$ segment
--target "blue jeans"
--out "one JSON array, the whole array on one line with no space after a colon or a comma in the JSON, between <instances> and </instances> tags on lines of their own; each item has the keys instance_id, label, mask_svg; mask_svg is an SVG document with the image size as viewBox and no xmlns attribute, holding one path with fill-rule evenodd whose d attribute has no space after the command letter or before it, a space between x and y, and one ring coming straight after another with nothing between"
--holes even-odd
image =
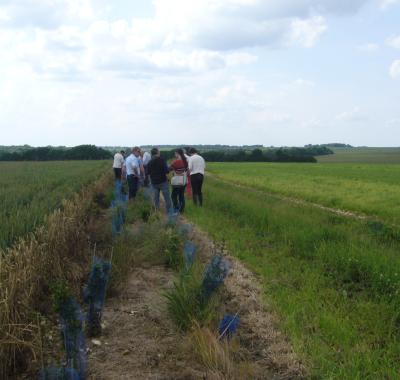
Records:
<instances>
[{"instance_id":1,"label":"blue jeans","mask_svg":"<svg viewBox=\"0 0 400 380\"><path fill-rule=\"evenodd\" d=\"M154 199L154 204L156 209L158 210L160 206L160 191L162 192L165 203L167 213L172 212L172 204L169 189L169 185L167 181L166 182L159 184L152 184L154 195L153 193Z\"/></svg>"}]
</instances>

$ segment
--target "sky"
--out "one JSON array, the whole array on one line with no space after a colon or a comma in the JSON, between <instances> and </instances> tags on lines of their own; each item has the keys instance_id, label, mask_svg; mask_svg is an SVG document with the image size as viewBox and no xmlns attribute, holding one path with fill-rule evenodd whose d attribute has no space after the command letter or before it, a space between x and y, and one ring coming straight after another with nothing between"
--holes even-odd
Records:
<instances>
[{"instance_id":1,"label":"sky","mask_svg":"<svg viewBox=\"0 0 400 380\"><path fill-rule=\"evenodd\" d=\"M35 146L93 144L105 146L128 146L154 144L262 144L266 146L287 146L339 142L360 146L400 146L400 0L112 0L0 0L0 145L29 144Z\"/></svg>"}]
</instances>

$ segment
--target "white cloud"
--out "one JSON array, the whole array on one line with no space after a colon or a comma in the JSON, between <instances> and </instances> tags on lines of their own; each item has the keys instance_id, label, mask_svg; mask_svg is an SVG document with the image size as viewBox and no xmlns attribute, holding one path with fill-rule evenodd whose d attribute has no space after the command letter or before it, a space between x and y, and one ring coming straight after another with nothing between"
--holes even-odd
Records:
<instances>
[{"instance_id":1,"label":"white cloud","mask_svg":"<svg viewBox=\"0 0 400 380\"><path fill-rule=\"evenodd\" d=\"M321 35L326 31L327 25L325 19L321 16L315 16L311 18L303 20L304 19L297 19L291 22L292 30L291 40L296 43L306 48L310 48L314 46L318 40Z\"/></svg>"},{"instance_id":2,"label":"white cloud","mask_svg":"<svg viewBox=\"0 0 400 380\"><path fill-rule=\"evenodd\" d=\"M375 52L379 50L379 45L375 43L368 43L360 45L356 48L360 51L363 52L371 53Z\"/></svg>"},{"instance_id":3,"label":"white cloud","mask_svg":"<svg viewBox=\"0 0 400 380\"><path fill-rule=\"evenodd\" d=\"M200 103L209 108L222 108L239 107L243 108L252 107L252 101L256 96L256 84L242 77L232 77L229 82L222 85L217 85L211 95L199 100Z\"/></svg>"},{"instance_id":4,"label":"white cloud","mask_svg":"<svg viewBox=\"0 0 400 380\"><path fill-rule=\"evenodd\" d=\"M6 0L0 1L1 13L7 17L0 17L0 24L17 28L32 27L36 27L46 29L53 29L58 27L68 21L76 22L78 20L83 20L92 18L94 14L91 2L91 0Z\"/></svg>"},{"instance_id":5,"label":"white cloud","mask_svg":"<svg viewBox=\"0 0 400 380\"><path fill-rule=\"evenodd\" d=\"M325 14L333 12L338 13L355 11L365 0L359 0L350 2L326 0L325 1L303 0L294 3L290 1L232 0L196 0L192 1L178 0L167 1L155 0L156 15L153 19L141 20L134 20L134 24L138 24L137 34L152 35L152 40L147 39L148 45L161 44L165 46L190 45L205 49L219 50L258 46L275 47L296 44L306 47L310 47L314 45L318 38L326 29L326 23L324 17L318 13Z\"/></svg>"},{"instance_id":6,"label":"white cloud","mask_svg":"<svg viewBox=\"0 0 400 380\"><path fill-rule=\"evenodd\" d=\"M302 87L314 87L315 85L316 84L312 81L305 79L301 78L299 78L294 81L294 85Z\"/></svg>"},{"instance_id":7,"label":"white cloud","mask_svg":"<svg viewBox=\"0 0 400 380\"><path fill-rule=\"evenodd\" d=\"M393 5L400 3L400 0L378 0L380 1L381 9L385 10L386 9Z\"/></svg>"},{"instance_id":8,"label":"white cloud","mask_svg":"<svg viewBox=\"0 0 400 380\"><path fill-rule=\"evenodd\" d=\"M391 65L389 71L391 77L395 79L396 79L400 78L400 58L399 60L395 60Z\"/></svg>"},{"instance_id":9,"label":"white cloud","mask_svg":"<svg viewBox=\"0 0 400 380\"><path fill-rule=\"evenodd\" d=\"M215 52L202 50L195 50L189 53L174 50L170 51L160 51L132 53L126 52L121 55L114 54L102 55L97 55L92 58L96 67L100 69L119 72L124 72L129 75L148 74L172 74L172 75L190 72L195 73L221 69L230 66L253 62L256 58L249 54L243 53L236 53L224 54L219 52Z\"/></svg>"},{"instance_id":10,"label":"white cloud","mask_svg":"<svg viewBox=\"0 0 400 380\"><path fill-rule=\"evenodd\" d=\"M322 121L317 117L312 117L312 118L301 123L301 126L304 128L312 128L310 129L316 128L320 128L322 125Z\"/></svg>"},{"instance_id":11,"label":"white cloud","mask_svg":"<svg viewBox=\"0 0 400 380\"><path fill-rule=\"evenodd\" d=\"M94 71L106 70L134 77L146 75L166 73L178 74L197 73L245 64L251 64L257 60L256 56L242 50L254 47L285 48L296 46L312 48L327 29L326 15L330 13L351 13L359 9L367 0L344 1L324 0L300 0L294 3L288 0L273 0L269 1L255 0L154 0L154 16L149 18L129 18L112 21L100 18L107 13L102 9L95 9L95 0L1 0L0 5L0 29L3 25L3 34L7 35L7 28L18 28L18 39L13 37L12 49L16 57L31 65L35 72L56 80L59 71L61 79L77 79L95 75ZM5 46L0 43L0 49Z\"/></svg>"},{"instance_id":12,"label":"white cloud","mask_svg":"<svg viewBox=\"0 0 400 380\"><path fill-rule=\"evenodd\" d=\"M128 142L127 132L134 127L134 141L129 141L130 146L140 142L225 142L254 143L254 138L265 143L277 136L284 145L299 139L307 144L309 137L327 128L326 115L332 114L332 104L345 110L352 93L347 93L337 102L339 86L344 86L344 77L322 65L318 55L333 48L344 64L348 63L339 45L331 42L337 37L333 22L329 38L321 40L327 30L331 16L350 15L359 10L368 0L159 0L152 1L140 0L134 3L150 9L136 14L133 6L124 14L126 2L118 0L118 12L107 11L110 2L104 0L0 0L0 102L2 106L0 125L8 135L7 143L21 135L27 142L75 144L85 142L108 144ZM338 120L346 121L365 120L359 108L338 114ZM327 44L325 48L299 52L303 48L310 49L322 42ZM368 109L360 96L360 105ZM330 80L324 81L324 75L330 75ZM343 130L350 130L343 122ZM295 47L295 52L285 51ZM367 51L375 48L367 45ZM276 139L270 143L279 144Z\"/></svg>"},{"instance_id":13,"label":"white cloud","mask_svg":"<svg viewBox=\"0 0 400 380\"><path fill-rule=\"evenodd\" d=\"M392 36L388 38L386 42L388 46L392 47L396 49L400 49L400 35L396 36Z\"/></svg>"},{"instance_id":14,"label":"white cloud","mask_svg":"<svg viewBox=\"0 0 400 380\"><path fill-rule=\"evenodd\" d=\"M343 122L357 122L364 121L368 118L361 111L360 107L355 107L351 110L347 111L341 113L336 116L336 119Z\"/></svg>"}]
</instances>

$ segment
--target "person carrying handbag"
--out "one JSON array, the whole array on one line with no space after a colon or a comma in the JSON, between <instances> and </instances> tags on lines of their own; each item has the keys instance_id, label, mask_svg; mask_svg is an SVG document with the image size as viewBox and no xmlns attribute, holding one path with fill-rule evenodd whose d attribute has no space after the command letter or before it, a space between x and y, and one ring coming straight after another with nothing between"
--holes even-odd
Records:
<instances>
[{"instance_id":1,"label":"person carrying handbag","mask_svg":"<svg viewBox=\"0 0 400 380\"><path fill-rule=\"evenodd\" d=\"M187 174L188 167L188 163L186 158L182 149L177 149L175 152L175 157L174 161L170 164L170 170L174 173L171 179L172 193L171 199L172 197L173 206L175 211L180 213L184 213L185 203L185 188L187 184L187 180L188 172Z\"/></svg>"}]
</instances>

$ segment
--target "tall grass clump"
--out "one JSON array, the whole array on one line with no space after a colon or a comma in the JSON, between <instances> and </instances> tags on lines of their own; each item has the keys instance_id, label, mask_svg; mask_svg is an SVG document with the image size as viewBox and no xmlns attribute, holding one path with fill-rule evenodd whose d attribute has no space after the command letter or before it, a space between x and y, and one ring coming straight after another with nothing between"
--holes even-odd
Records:
<instances>
[{"instance_id":1,"label":"tall grass clump","mask_svg":"<svg viewBox=\"0 0 400 380\"><path fill-rule=\"evenodd\" d=\"M197 323L193 323L189 335L192 348L198 360L207 370L207 374L208 378L220 380L234 380L251 379L255 377L251 365L238 358L239 345L237 341L220 340L218 336L207 327L201 326Z\"/></svg>"},{"instance_id":2,"label":"tall grass clump","mask_svg":"<svg viewBox=\"0 0 400 380\"><path fill-rule=\"evenodd\" d=\"M142 191L139 191L134 201L129 202L126 223L128 224L132 224L140 222L143 223L147 223L152 217L158 219L155 212L154 208L150 202L146 200Z\"/></svg>"},{"instance_id":3,"label":"tall grass clump","mask_svg":"<svg viewBox=\"0 0 400 380\"><path fill-rule=\"evenodd\" d=\"M81 285L86 276L91 257L88 241L89 228L92 217L97 217L97 209L92 202L96 194L101 192L110 185L111 176L105 175L96 182L62 203L62 207L48 216L45 224L25 238L19 240L15 245L0 253L0 379L7 379L22 371L26 371L38 366L41 340L37 314L46 315L51 312L51 305L49 292L51 284L65 282L71 285L71 291L75 296L79 296L81 289Z\"/></svg>"},{"instance_id":4,"label":"tall grass clump","mask_svg":"<svg viewBox=\"0 0 400 380\"><path fill-rule=\"evenodd\" d=\"M204 296L202 285L202 278L199 266L195 264L190 270L182 270L179 274L173 285L172 289L166 292L165 296L167 300L167 309L171 318L181 330L185 331L189 330L194 323L198 323L201 325L205 325L212 321L216 316L216 300L215 296L210 298Z\"/></svg>"},{"instance_id":5,"label":"tall grass clump","mask_svg":"<svg viewBox=\"0 0 400 380\"><path fill-rule=\"evenodd\" d=\"M165 263L167 267L178 271L183 268L184 264L183 248L181 239L175 227L169 228L165 232L167 240L164 252L165 258Z\"/></svg>"},{"instance_id":6,"label":"tall grass clump","mask_svg":"<svg viewBox=\"0 0 400 380\"><path fill-rule=\"evenodd\" d=\"M111 276L111 287L115 289L123 285L134 267L146 266L163 265L175 270L178 270L183 266L182 243L175 227L165 227L165 223L160 219L159 215L151 210L151 212L144 223L141 212L136 211L148 208L147 201L142 197L138 197L135 201L129 203L127 214L127 221L124 231L114 239L113 246L113 270Z\"/></svg>"}]
</instances>

